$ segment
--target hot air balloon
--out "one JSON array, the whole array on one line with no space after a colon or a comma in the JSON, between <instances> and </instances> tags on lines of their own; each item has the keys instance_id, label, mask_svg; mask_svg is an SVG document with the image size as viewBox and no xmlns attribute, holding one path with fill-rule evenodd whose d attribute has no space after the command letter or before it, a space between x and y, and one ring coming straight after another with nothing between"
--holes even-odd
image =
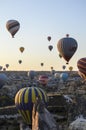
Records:
<instances>
[{"instance_id":1,"label":"hot air balloon","mask_svg":"<svg viewBox=\"0 0 86 130\"><path fill-rule=\"evenodd\" d=\"M20 65L22 62L22 60L17 61L19 62Z\"/></svg>"},{"instance_id":2,"label":"hot air balloon","mask_svg":"<svg viewBox=\"0 0 86 130\"><path fill-rule=\"evenodd\" d=\"M18 31L20 28L20 23L16 20L8 20L6 24L6 27L7 29L10 33L12 37L13 39L14 37L14 36Z\"/></svg>"},{"instance_id":3,"label":"hot air balloon","mask_svg":"<svg viewBox=\"0 0 86 130\"><path fill-rule=\"evenodd\" d=\"M3 68L3 71L6 71L6 68Z\"/></svg>"},{"instance_id":4,"label":"hot air balloon","mask_svg":"<svg viewBox=\"0 0 86 130\"><path fill-rule=\"evenodd\" d=\"M20 47L19 49L22 54L25 48L24 47Z\"/></svg>"},{"instance_id":5,"label":"hot air balloon","mask_svg":"<svg viewBox=\"0 0 86 130\"><path fill-rule=\"evenodd\" d=\"M36 72L34 70L30 70L27 74L28 75L30 79L34 79L35 75L36 77Z\"/></svg>"},{"instance_id":6,"label":"hot air balloon","mask_svg":"<svg viewBox=\"0 0 86 130\"><path fill-rule=\"evenodd\" d=\"M69 36L68 34L66 35L67 37L60 39L57 44L57 48L62 57L67 61L67 65L68 63L76 51L78 46L77 41L74 39L70 37Z\"/></svg>"},{"instance_id":7,"label":"hot air balloon","mask_svg":"<svg viewBox=\"0 0 86 130\"><path fill-rule=\"evenodd\" d=\"M7 69L9 66L9 64L4 65L6 66Z\"/></svg>"},{"instance_id":8,"label":"hot air balloon","mask_svg":"<svg viewBox=\"0 0 86 130\"><path fill-rule=\"evenodd\" d=\"M18 91L15 97L15 104L18 111L22 116L25 122L30 125L32 124L32 113L33 105L36 101L37 97L39 97L45 104L46 106L47 102L47 96L45 92L45 91L40 88L36 87L25 87L27 88L23 88Z\"/></svg>"},{"instance_id":9,"label":"hot air balloon","mask_svg":"<svg viewBox=\"0 0 86 130\"><path fill-rule=\"evenodd\" d=\"M60 78L60 73L58 72L57 71L54 75L55 78Z\"/></svg>"},{"instance_id":10,"label":"hot air balloon","mask_svg":"<svg viewBox=\"0 0 86 130\"><path fill-rule=\"evenodd\" d=\"M86 79L86 57L82 58L77 61L77 66L79 71L79 75L83 78Z\"/></svg>"},{"instance_id":11,"label":"hot air balloon","mask_svg":"<svg viewBox=\"0 0 86 130\"><path fill-rule=\"evenodd\" d=\"M2 68L4 67L0 66L0 70L2 70Z\"/></svg>"},{"instance_id":12,"label":"hot air balloon","mask_svg":"<svg viewBox=\"0 0 86 130\"><path fill-rule=\"evenodd\" d=\"M8 78L6 74L2 73L0 73L0 88L2 88L8 80Z\"/></svg>"},{"instance_id":13,"label":"hot air balloon","mask_svg":"<svg viewBox=\"0 0 86 130\"><path fill-rule=\"evenodd\" d=\"M63 81L66 81L68 78L68 73L62 73L61 72L60 77Z\"/></svg>"},{"instance_id":14,"label":"hot air balloon","mask_svg":"<svg viewBox=\"0 0 86 130\"><path fill-rule=\"evenodd\" d=\"M70 65L69 70L72 71L73 69L72 65L71 67Z\"/></svg>"},{"instance_id":15,"label":"hot air balloon","mask_svg":"<svg viewBox=\"0 0 86 130\"><path fill-rule=\"evenodd\" d=\"M66 66L64 65L62 67L64 71L66 68Z\"/></svg>"},{"instance_id":16,"label":"hot air balloon","mask_svg":"<svg viewBox=\"0 0 86 130\"><path fill-rule=\"evenodd\" d=\"M41 63L41 66L44 66L44 63Z\"/></svg>"},{"instance_id":17,"label":"hot air balloon","mask_svg":"<svg viewBox=\"0 0 86 130\"><path fill-rule=\"evenodd\" d=\"M49 42L51 40L51 36L49 36L47 38Z\"/></svg>"},{"instance_id":18,"label":"hot air balloon","mask_svg":"<svg viewBox=\"0 0 86 130\"><path fill-rule=\"evenodd\" d=\"M40 75L39 78L39 83L43 85L46 85L48 82L48 76L44 75Z\"/></svg>"},{"instance_id":19,"label":"hot air balloon","mask_svg":"<svg viewBox=\"0 0 86 130\"><path fill-rule=\"evenodd\" d=\"M53 70L53 66L51 66L51 70Z\"/></svg>"},{"instance_id":20,"label":"hot air balloon","mask_svg":"<svg viewBox=\"0 0 86 130\"><path fill-rule=\"evenodd\" d=\"M50 51L54 48L52 47L54 46L50 45L48 47Z\"/></svg>"}]
</instances>

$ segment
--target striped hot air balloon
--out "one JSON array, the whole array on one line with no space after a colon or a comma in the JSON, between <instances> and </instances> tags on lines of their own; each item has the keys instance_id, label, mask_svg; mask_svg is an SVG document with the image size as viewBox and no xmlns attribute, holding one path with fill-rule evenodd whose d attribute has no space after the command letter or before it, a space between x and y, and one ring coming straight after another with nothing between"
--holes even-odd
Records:
<instances>
[{"instance_id":1,"label":"striped hot air balloon","mask_svg":"<svg viewBox=\"0 0 86 130\"><path fill-rule=\"evenodd\" d=\"M73 38L69 37L68 33L66 36L67 36L67 37L60 39L57 44L57 48L59 52L59 54L67 61L67 65L68 63L76 51L78 46L77 41Z\"/></svg>"},{"instance_id":2,"label":"striped hot air balloon","mask_svg":"<svg viewBox=\"0 0 86 130\"><path fill-rule=\"evenodd\" d=\"M33 105L36 101L37 97L41 97L40 98L46 105L47 101L47 96L45 92L41 88L33 87L26 87L28 88L23 88L18 91L15 97L15 104L18 111L22 116L24 120L26 123L31 125L32 121L32 113Z\"/></svg>"},{"instance_id":3,"label":"striped hot air balloon","mask_svg":"<svg viewBox=\"0 0 86 130\"><path fill-rule=\"evenodd\" d=\"M86 79L86 57L82 58L77 61L77 65L79 74L82 78Z\"/></svg>"},{"instance_id":4,"label":"striped hot air balloon","mask_svg":"<svg viewBox=\"0 0 86 130\"><path fill-rule=\"evenodd\" d=\"M20 28L20 23L16 20L8 20L6 24L6 27L8 31L9 31L13 38L14 38L14 36L18 31Z\"/></svg>"}]
</instances>

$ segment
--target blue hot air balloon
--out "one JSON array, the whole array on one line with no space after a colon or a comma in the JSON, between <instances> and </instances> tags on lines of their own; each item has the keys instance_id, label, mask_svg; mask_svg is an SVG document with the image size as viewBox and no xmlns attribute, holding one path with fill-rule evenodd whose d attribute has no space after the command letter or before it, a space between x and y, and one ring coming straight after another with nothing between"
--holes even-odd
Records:
<instances>
[{"instance_id":1,"label":"blue hot air balloon","mask_svg":"<svg viewBox=\"0 0 86 130\"><path fill-rule=\"evenodd\" d=\"M40 88L36 87L25 87L27 88L23 88L18 91L15 97L15 104L18 111L22 116L24 120L27 124L31 125L32 121L32 113L33 105L36 101L37 97L41 97L40 98L45 104L46 106L47 100L47 96L45 92L45 91Z\"/></svg>"},{"instance_id":2,"label":"blue hot air balloon","mask_svg":"<svg viewBox=\"0 0 86 130\"><path fill-rule=\"evenodd\" d=\"M60 77L63 81L66 81L68 78L68 73L64 72L66 73L62 73L61 72Z\"/></svg>"},{"instance_id":3,"label":"blue hot air balloon","mask_svg":"<svg viewBox=\"0 0 86 130\"><path fill-rule=\"evenodd\" d=\"M2 88L8 80L8 76L7 78L6 74L2 73L0 73L0 88Z\"/></svg>"},{"instance_id":4,"label":"blue hot air balloon","mask_svg":"<svg viewBox=\"0 0 86 130\"><path fill-rule=\"evenodd\" d=\"M35 75L36 77L36 72L34 70L30 70L28 73L28 75L30 79L34 79Z\"/></svg>"}]
</instances>

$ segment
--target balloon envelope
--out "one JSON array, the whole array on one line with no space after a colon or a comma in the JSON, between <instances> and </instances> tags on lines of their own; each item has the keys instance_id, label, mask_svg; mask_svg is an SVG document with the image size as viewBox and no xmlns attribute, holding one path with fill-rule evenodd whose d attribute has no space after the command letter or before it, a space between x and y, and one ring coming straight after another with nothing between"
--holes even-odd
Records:
<instances>
[{"instance_id":1,"label":"balloon envelope","mask_svg":"<svg viewBox=\"0 0 86 130\"><path fill-rule=\"evenodd\" d=\"M2 88L8 80L8 76L7 78L6 74L2 73L0 73L0 88Z\"/></svg>"},{"instance_id":2,"label":"balloon envelope","mask_svg":"<svg viewBox=\"0 0 86 130\"><path fill-rule=\"evenodd\" d=\"M77 61L77 66L79 71L79 75L85 79L86 79L86 57L82 58Z\"/></svg>"},{"instance_id":3,"label":"balloon envelope","mask_svg":"<svg viewBox=\"0 0 86 130\"><path fill-rule=\"evenodd\" d=\"M17 61L19 62L20 65L22 62L22 60Z\"/></svg>"},{"instance_id":4,"label":"balloon envelope","mask_svg":"<svg viewBox=\"0 0 86 130\"><path fill-rule=\"evenodd\" d=\"M16 20L8 20L6 24L6 27L8 31L9 31L12 36L13 38L14 36L18 31L20 28L20 23Z\"/></svg>"},{"instance_id":5,"label":"balloon envelope","mask_svg":"<svg viewBox=\"0 0 86 130\"><path fill-rule=\"evenodd\" d=\"M0 66L0 70L2 70L3 66Z\"/></svg>"},{"instance_id":6,"label":"balloon envelope","mask_svg":"<svg viewBox=\"0 0 86 130\"><path fill-rule=\"evenodd\" d=\"M39 83L43 85L46 85L48 82L48 76L44 75L40 75L39 78Z\"/></svg>"},{"instance_id":7,"label":"balloon envelope","mask_svg":"<svg viewBox=\"0 0 86 130\"><path fill-rule=\"evenodd\" d=\"M36 72L34 70L30 70L28 73L28 75L30 79L34 79L35 75L36 77Z\"/></svg>"},{"instance_id":8,"label":"balloon envelope","mask_svg":"<svg viewBox=\"0 0 86 130\"><path fill-rule=\"evenodd\" d=\"M60 39L57 44L57 48L60 54L67 62L67 64L72 57L76 51L78 46L77 41L76 40L72 38L67 35L67 37Z\"/></svg>"},{"instance_id":9,"label":"balloon envelope","mask_svg":"<svg viewBox=\"0 0 86 130\"><path fill-rule=\"evenodd\" d=\"M57 71L54 75L55 78L60 78L60 73L58 72Z\"/></svg>"},{"instance_id":10,"label":"balloon envelope","mask_svg":"<svg viewBox=\"0 0 86 130\"><path fill-rule=\"evenodd\" d=\"M41 66L45 65L43 64L45 63L41 63Z\"/></svg>"},{"instance_id":11,"label":"balloon envelope","mask_svg":"<svg viewBox=\"0 0 86 130\"><path fill-rule=\"evenodd\" d=\"M66 66L64 65L61 67L64 69L66 69Z\"/></svg>"},{"instance_id":12,"label":"balloon envelope","mask_svg":"<svg viewBox=\"0 0 86 130\"><path fill-rule=\"evenodd\" d=\"M22 54L24 50L24 47L20 47L19 49Z\"/></svg>"},{"instance_id":13,"label":"balloon envelope","mask_svg":"<svg viewBox=\"0 0 86 130\"><path fill-rule=\"evenodd\" d=\"M9 64L4 65L6 66L7 69L9 66Z\"/></svg>"},{"instance_id":14,"label":"balloon envelope","mask_svg":"<svg viewBox=\"0 0 86 130\"><path fill-rule=\"evenodd\" d=\"M49 42L51 40L51 36L49 36L47 38Z\"/></svg>"},{"instance_id":15,"label":"balloon envelope","mask_svg":"<svg viewBox=\"0 0 86 130\"><path fill-rule=\"evenodd\" d=\"M60 77L63 81L66 81L68 78L68 73L62 73L61 72Z\"/></svg>"},{"instance_id":16,"label":"balloon envelope","mask_svg":"<svg viewBox=\"0 0 86 130\"><path fill-rule=\"evenodd\" d=\"M54 48L52 47L54 46L50 45L48 47L50 51Z\"/></svg>"},{"instance_id":17,"label":"balloon envelope","mask_svg":"<svg viewBox=\"0 0 86 130\"><path fill-rule=\"evenodd\" d=\"M45 92L45 91L40 88L34 87L26 87L28 88L23 88L18 91L15 97L15 102L16 108L17 108L19 113L20 113L27 124L31 124L32 122L32 113L33 105L36 101L37 97L41 97L40 98L46 105L47 101L47 96Z\"/></svg>"},{"instance_id":18,"label":"balloon envelope","mask_svg":"<svg viewBox=\"0 0 86 130\"><path fill-rule=\"evenodd\" d=\"M69 70L72 71L73 69L72 65L71 67L70 65Z\"/></svg>"}]
</instances>

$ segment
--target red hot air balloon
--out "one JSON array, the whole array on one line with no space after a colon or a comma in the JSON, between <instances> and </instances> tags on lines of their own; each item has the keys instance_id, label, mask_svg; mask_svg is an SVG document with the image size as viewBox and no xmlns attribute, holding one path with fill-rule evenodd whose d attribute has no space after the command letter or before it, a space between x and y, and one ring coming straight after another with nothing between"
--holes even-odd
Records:
<instances>
[{"instance_id":1,"label":"red hot air balloon","mask_svg":"<svg viewBox=\"0 0 86 130\"><path fill-rule=\"evenodd\" d=\"M47 38L49 42L51 40L51 36L49 36Z\"/></svg>"},{"instance_id":2,"label":"red hot air balloon","mask_svg":"<svg viewBox=\"0 0 86 130\"><path fill-rule=\"evenodd\" d=\"M62 57L67 61L67 65L68 63L76 51L78 46L77 41L74 39L70 37L69 36L68 34L66 35L67 37L60 39L57 44L57 48Z\"/></svg>"},{"instance_id":3,"label":"red hot air balloon","mask_svg":"<svg viewBox=\"0 0 86 130\"><path fill-rule=\"evenodd\" d=\"M48 82L48 76L44 75L40 75L39 78L39 83L43 85L46 85Z\"/></svg>"},{"instance_id":4,"label":"red hot air balloon","mask_svg":"<svg viewBox=\"0 0 86 130\"><path fill-rule=\"evenodd\" d=\"M86 57L84 58L82 58L77 61L77 66L79 71L78 71L80 76L85 79L86 79Z\"/></svg>"}]
</instances>

